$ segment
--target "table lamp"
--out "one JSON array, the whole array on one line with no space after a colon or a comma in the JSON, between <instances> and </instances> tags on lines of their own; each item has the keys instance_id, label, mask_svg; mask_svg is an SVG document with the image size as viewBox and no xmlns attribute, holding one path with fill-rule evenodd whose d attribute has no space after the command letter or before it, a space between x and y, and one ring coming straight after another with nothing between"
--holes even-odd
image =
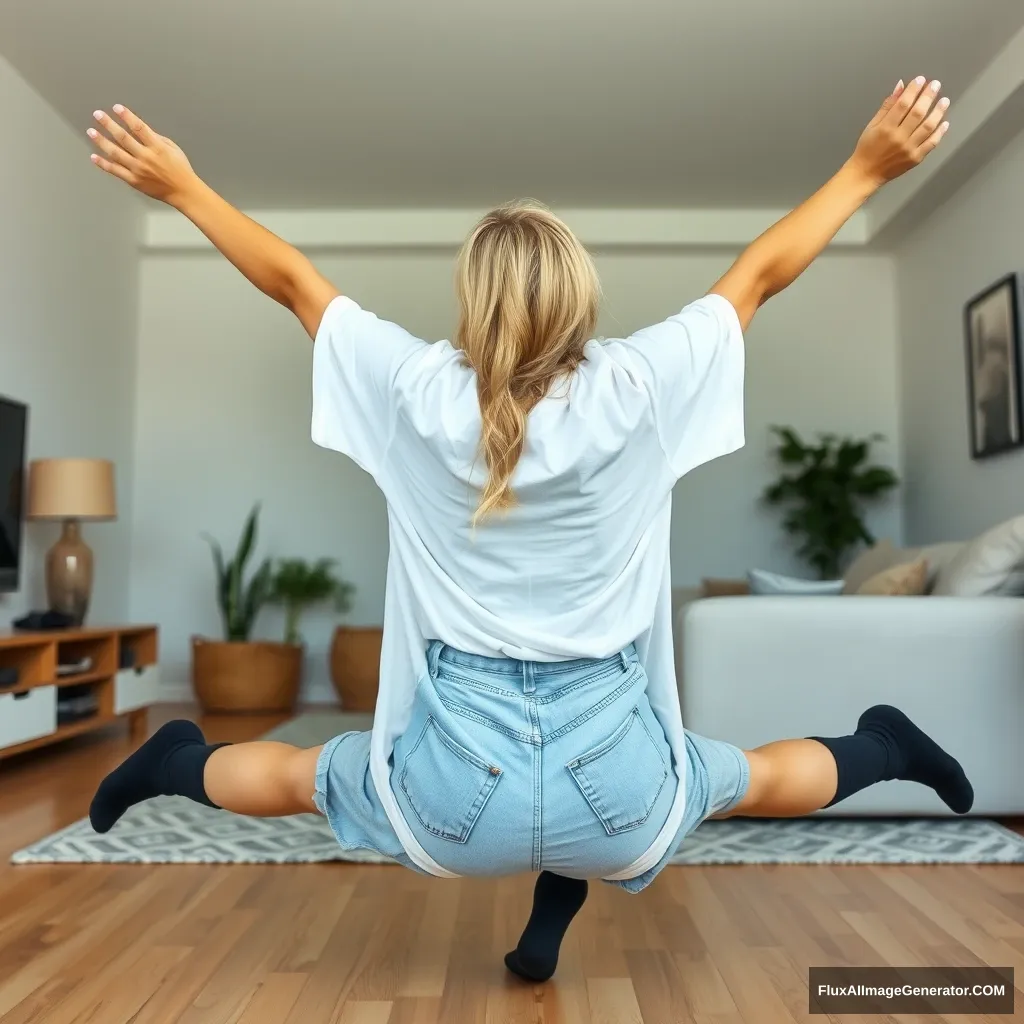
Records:
<instances>
[{"instance_id":1,"label":"table lamp","mask_svg":"<svg viewBox=\"0 0 1024 1024\"><path fill-rule=\"evenodd\" d=\"M46 586L49 609L68 615L76 626L83 624L89 604L93 579L93 552L81 537L81 520L112 520L116 518L116 505L113 464L107 460L91 459L44 459L32 461L29 468L27 515L31 520L57 520L63 523L61 536L48 552L46 559Z\"/></svg>"}]
</instances>

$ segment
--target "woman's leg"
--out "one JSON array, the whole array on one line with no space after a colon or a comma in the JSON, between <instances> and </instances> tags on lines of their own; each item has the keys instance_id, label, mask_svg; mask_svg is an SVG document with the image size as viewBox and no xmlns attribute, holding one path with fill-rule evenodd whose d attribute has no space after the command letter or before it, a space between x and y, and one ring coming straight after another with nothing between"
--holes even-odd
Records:
<instances>
[{"instance_id":1,"label":"woman's leg","mask_svg":"<svg viewBox=\"0 0 1024 1024\"><path fill-rule=\"evenodd\" d=\"M955 813L966 814L973 804L973 789L960 764L896 708L877 705L861 715L855 734L831 739L821 738L781 741L745 753L750 766L750 783L746 794L737 806L721 817L737 816L782 818L802 816L834 804L877 782L897 780L913 781L931 787Z\"/></svg>"},{"instance_id":2,"label":"woman's leg","mask_svg":"<svg viewBox=\"0 0 1024 1024\"><path fill-rule=\"evenodd\" d=\"M199 727L188 721L174 721L166 724L102 782L90 808L90 821L97 832L107 832L131 805L162 795L178 795L206 805L252 816L282 816L317 811L313 801L317 760L321 747L305 750L277 742L208 745Z\"/></svg>"},{"instance_id":3,"label":"woman's leg","mask_svg":"<svg viewBox=\"0 0 1024 1024\"><path fill-rule=\"evenodd\" d=\"M506 955L505 964L512 973L529 981L540 982L549 980L556 970L561 943L573 919L585 902L588 894L587 880L569 878L544 870L537 879L531 915L516 948Z\"/></svg>"}]
</instances>

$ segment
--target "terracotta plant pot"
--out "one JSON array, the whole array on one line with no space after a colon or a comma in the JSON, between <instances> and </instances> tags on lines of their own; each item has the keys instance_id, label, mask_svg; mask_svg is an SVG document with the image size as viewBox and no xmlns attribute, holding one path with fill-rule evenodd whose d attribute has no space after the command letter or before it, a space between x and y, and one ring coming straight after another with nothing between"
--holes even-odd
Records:
<instances>
[{"instance_id":1,"label":"terracotta plant pot","mask_svg":"<svg viewBox=\"0 0 1024 1024\"><path fill-rule=\"evenodd\" d=\"M375 708L379 682L379 671L382 641L382 627L338 627L335 631L330 654L330 668L332 680L344 711L372 712Z\"/></svg>"},{"instance_id":2,"label":"terracotta plant pot","mask_svg":"<svg viewBox=\"0 0 1024 1024\"><path fill-rule=\"evenodd\" d=\"M268 642L226 642L194 637L192 643L192 683L197 699L205 711L227 713L267 713L292 711L296 703L302 678L303 648L298 645Z\"/></svg>"}]
</instances>

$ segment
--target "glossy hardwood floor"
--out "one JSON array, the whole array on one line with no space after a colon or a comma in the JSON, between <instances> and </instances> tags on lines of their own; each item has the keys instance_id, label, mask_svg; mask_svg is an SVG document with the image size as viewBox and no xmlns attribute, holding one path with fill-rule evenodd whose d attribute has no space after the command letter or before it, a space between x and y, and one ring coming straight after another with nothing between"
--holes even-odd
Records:
<instances>
[{"instance_id":1,"label":"glossy hardwood floor","mask_svg":"<svg viewBox=\"0 0 1024 1024\"><path fill-rule=\"evenodd\" d=\"M114 731L0 765L0 1024L496 1024L780 1024L827 1019L807 1016L807 966L987 964L1016 967L1019 989L1024 973L1024 871L1019 867L732 867L667 870L654 886L636 898L599 884L570 933L556 980L544 987L521 984L505 974L500 957L519 934L533 880L436 881L390 866L9 866L10 852L82 816L99 778L131 750L126 734ZM266 718L203 720L212 740L251 739L278 723ZM832 1020L942 1021L943 1017L863 1018L848 1016Z\"/></svg>"}]
</instances>

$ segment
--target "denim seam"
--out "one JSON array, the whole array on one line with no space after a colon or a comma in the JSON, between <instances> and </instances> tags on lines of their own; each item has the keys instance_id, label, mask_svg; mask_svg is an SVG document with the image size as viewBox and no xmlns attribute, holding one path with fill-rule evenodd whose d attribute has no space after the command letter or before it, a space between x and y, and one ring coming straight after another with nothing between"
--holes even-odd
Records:
<instances>
[{"instance_id":1,"label":"denim seam","mask_svg":"<svg viewBox=\"0 0 1024 1024\"><path fill-rule=\"evenodd\" d=\"M547 741L552 741L572 731L602 711L634 686L640 677L641 670L638 664L624 682L594 706L565 725L554 731L547 736Z\"/></svg>"},{"instance_id":2,"label":"denim seam","mask_svg":"<svg viewBox=\"0 0 1024 1024\"><path fill-rule=\"evenodd\" d=\"M601 681L610 676L622 672L622 662L618 660L611 664L559 689L553 693L538 696L531 693L531 697L539 703L550 703L575 692L580 687ZM449 681L498 696L521 697L523 691L504 689L479 680L470 678L447 667L438 674L438 681ZM543 673L538 678L545 679L550 673ZM631 666L632 670L637 666Z\"/></svg>"},{"instance_id":3,"label":"denim seam","mask_svg":"<svg viewBox=\"0 0 1024 1024\"><path fill-rule=\"evenodd\" d=\"M584 686L601 681L609 677L622 672L621 662L617 662L614 666L576 681L560 688L555 692L534 698L540 703L545 704L551 703L573 693Z\"/></svg>"},{"instance_id":4,"label":"denim seam","mask_svg":"<svg viewBox=\"0 0 1024 1024\"><path fill-rule=\"evenodd\" d=\"M494 769L450 738L432 716L429 716L417 741L406 757L400 781L402 789L412 809L423 828L437 837L460 844L466 843L484 806L495 788L501 771ZM427 735L431 728L444 745L456 756L472 767L487 772L487 778L466 814L461 833L457 836L429 824L424 820L408 788L409 763Z\"/></svg>"},{"instance_id":5,"label":"denim seam","mask_svg":"<svg viewBox=\"0 0 1024 1024\"><path fill-rule=\"evenodd\" d=\"M458 705L443 697L438 697L445 708L454 713L491 729L517 741L533 745L537 742L531 734L510 729L499 724L465 707Z\"/></svg>"},{"instance_id":6,"label":"denim seam","mask_svg":"<svg viewBox=\"0 0 1024 1024\"><path fill-rule=\"evenodd\" d=\"M468 665L445 659L443 655L439 659L439 665L449 670L465 670L470 667L476 671L501 677L508 676L521 676L523 662L513 660L505 667ZM587 666L589 659L575 659L564 662L533 662L534 665L543 668L538 674L542 676L555 675L578 671ZM592 666L597 670L603 670L607 668L622 668L621 652L609 658L602 659Z\"/></svg>"},{"instance_id":7,"label":"denim seam","mask_svg":"<svg viewBox=\"0 0 1024 1024\"><path fill-rule=\"evenodd\" d=\"M542 850L542 782L543 760L543 741L541 735L539 717L535 702L528 705L528 710L536 739L532 753L534 784L534 830L533 853L533 869L538 872L541 868Z\"/></svg>"}]
</instances>

